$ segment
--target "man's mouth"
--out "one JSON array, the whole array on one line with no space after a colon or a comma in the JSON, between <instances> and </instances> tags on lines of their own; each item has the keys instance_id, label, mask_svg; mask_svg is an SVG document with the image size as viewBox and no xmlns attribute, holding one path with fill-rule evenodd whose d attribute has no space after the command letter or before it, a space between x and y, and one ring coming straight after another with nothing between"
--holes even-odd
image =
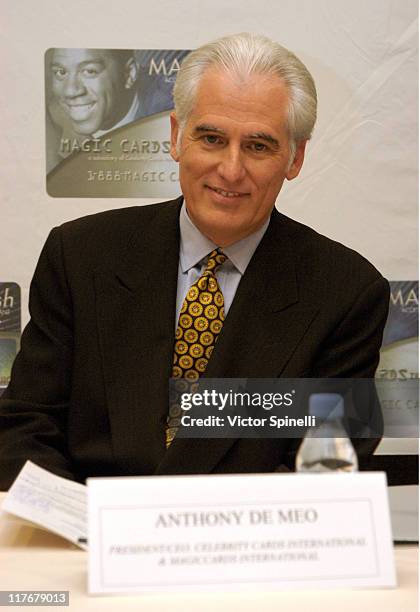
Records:
<instances>
[{"instance_id":1,"label":"man's mouth","mask_svg":"<svg viewBox=\"0 0 420 612\"><path fill-rule=\"evenodd\" d=\"M246 192L228 191L224 190L220 188L211 186L210 185L206 185L206 187L215 192L225 197L232 198L234 198L248 195L250 194Z\"/></svg>"},{"instance_id":2,"label":"man's mouth","mask_svg":"<svg viewBox=\"0 0 420 612\"><path fill-rule=\"evenodd\" d=\"M71 118L76 121L82 121L87 119L96 105L96 102L85 104L73 104L65 103L64 105Z\"/></svg>"}]
</instances>

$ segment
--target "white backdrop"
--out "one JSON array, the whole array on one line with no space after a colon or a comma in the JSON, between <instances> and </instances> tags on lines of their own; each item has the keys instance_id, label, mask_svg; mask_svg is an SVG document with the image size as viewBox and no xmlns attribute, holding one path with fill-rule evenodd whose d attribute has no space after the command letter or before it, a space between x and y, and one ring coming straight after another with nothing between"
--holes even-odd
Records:
<instances>
[{"instance_id":1,"label":"white backdrop","mask_svg":"<svg viewBox=\"0 0 420 612\"><path fill-rule=\"evenodd\" d=\"M221 35L241 31L253 31L266 34L296 52L314 75L319 92L319 119L301 176L284 187L276 205L285 213L354 248L366 256L390 279L417 279L417 0L274 0L162 0L158 2L127 0L123 3L100 0L2 0L0 5L2 74L0 113L3 152L1 166L0 281L16 281L22 288L23 324L27 319L27 294L29 282L42 245L51 227L66 220L104 209L151 202L153 200L49 198L45 188L44 105L43 55L48 47L71 47L188 49Z\"/></svg>"}]
</instances>

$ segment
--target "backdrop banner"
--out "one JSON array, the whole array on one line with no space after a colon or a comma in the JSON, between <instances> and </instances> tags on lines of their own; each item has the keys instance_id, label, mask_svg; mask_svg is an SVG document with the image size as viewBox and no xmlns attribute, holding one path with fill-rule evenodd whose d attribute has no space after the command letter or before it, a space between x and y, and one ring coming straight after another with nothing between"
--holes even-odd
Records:
<instances>
[{"instance_id":1,"label":"backdrop banner","mask_svg":"<svg viewBox=\"0 0 420 612\"><path fill-rule=\"evenodd\" d=\"M13 361L19 348L21 327L21 298L19 285L13 282L0 282L0 396L10 380L10 373Z\"/></svg>"},{"instance_id":2,"label":"backdrop banner","mask_svg":"<svg viewBox=\"0 0 420 612\"><path fill-rule=\"evenodd\" d=\"M419 322L418 317L418 281L390 281L391 290L389 312L384 332L380 361L376 374L378 378L393 381L415 379L419 378L418 347Z\"/></svg>"}]
</instances>

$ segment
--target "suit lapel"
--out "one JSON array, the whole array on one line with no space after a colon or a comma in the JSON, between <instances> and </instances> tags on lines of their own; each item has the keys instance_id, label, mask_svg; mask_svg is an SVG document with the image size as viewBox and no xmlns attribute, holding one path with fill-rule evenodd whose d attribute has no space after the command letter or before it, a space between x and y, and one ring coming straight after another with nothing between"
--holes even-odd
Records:
<instances>
[{"instance_id":1,"label":"suit lapel","mask_svg":"<svg viewBox=\"0 0 420 612\"><path fill-rule=\"evenodd\" d=\"M118 269L112 272L98 272L94 281L97 299L97 316L113 448L116 460L130 473L138 473L139 465L144 473L152 473L165 452L164 441L164 429L168 406L168 382L171 370L175 323L174 319L179 251L179 214L181 199L160 209L148 226L136 229L126 251L126 255Z\"/></svg>"},{"instance_id":2,"label":"suit lapel","mask_svg":"<svg viewBox=\"0 0 420 612\"><path fill-rule=\"evenodd\" d=\"M286 228L282 226L280 215L275 211L266 233L253 256L241 281L217 344L206 372L206 377L262 377L266 378L279 376L287 363L299 339L298 329L299 321L295 315L299 310L298 291L293 250Z\"/></svg>"},{"instance_id":3,"label":"suit lapel","mask_svg":"<svg viewBox=\"0 0 420 612\"><path fill-rule=\"evenodd\" d=\"M317 313L316 307L303 307L299 300L297 277L293 240L288 219L274 211L266 233L253 256L239 285L233 302L205 373L205 378L275 378L281 375ZM210 473L223 456L235 444L235 439L193 440L176 438L155 473ZM296 377L302 373L296 372Z\"/></svg>"}]
</instances>

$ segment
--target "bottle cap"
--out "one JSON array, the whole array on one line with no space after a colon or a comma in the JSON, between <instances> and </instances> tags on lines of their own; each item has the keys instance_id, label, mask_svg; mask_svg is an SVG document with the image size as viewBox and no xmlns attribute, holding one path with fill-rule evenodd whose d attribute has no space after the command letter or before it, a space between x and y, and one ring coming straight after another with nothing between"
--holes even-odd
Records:
<instances>
[{"instance_id":1,"label":"bottle cap","mask_svg":"<svg viewBox=\"0 0 420 612\"><path fill-rule=\"evenodd\" d=\"M342 397L340 394L332 393L319 393L315 394L311 394L309 400L309 414L323 420L330 420L339 419L344 416L344 402Z\"/></svg>"}]
</instances>

